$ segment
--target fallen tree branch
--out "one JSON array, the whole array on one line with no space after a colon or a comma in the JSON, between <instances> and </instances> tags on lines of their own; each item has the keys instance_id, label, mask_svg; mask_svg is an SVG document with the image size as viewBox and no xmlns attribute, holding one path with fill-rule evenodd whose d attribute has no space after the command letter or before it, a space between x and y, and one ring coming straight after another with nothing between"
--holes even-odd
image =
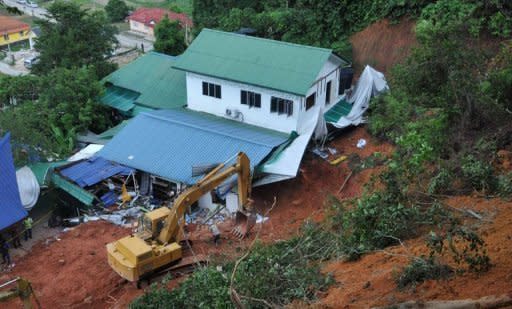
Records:
<instances>
[{"instance_id":1,"label":"fallen tree branch","mask_svg":"<svg viewBox=\"0 0 512 309\"><path fill-rule=\"evenodd\" d=\"M240 296L237 292L233 286L234 284L234 279L237 269L240 264L251 252L255 244L258 239L264 223L262 222L256 234L254 239L244 255L237 260L233 269L230 279L230 297L235 306L239 309L245 308L241 301L241 298L251 299L252 300L256 300L265 304L272 308L274 307L264 300L260 299L257 299L245 296ZM264 216L266 218L276 205L277 200L275 196L272 206L267 211Z\"/></svg>"},{"instance_id":2,"label":"fallen tree branch","mask_svg":"<svg viewBox=\"0 0 512 309\"><path fill-rule=\"evenodd\" d=\"M337 193L338 194L340 194L346 185L353 174L353 170L351 170L351 171L345 179L343 183L339 189Z\"/></svg>"}]
</instances>

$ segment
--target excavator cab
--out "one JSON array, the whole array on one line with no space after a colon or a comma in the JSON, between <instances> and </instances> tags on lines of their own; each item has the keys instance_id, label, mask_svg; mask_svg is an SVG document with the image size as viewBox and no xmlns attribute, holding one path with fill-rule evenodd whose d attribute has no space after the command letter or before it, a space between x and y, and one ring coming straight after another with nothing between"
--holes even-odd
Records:
<instances>
[{"instance_id":1,"label":"excavator cab","mask_svg":"<svg viewBox=\"0 0 512 309\"><path fill-rule=\"evenodd\" d=\"M166 207L162 207L152 211L144 214L143 216L139 217L138 229L137 230L137 235L144 240L152 239L156 239L164 226L166 218L168 217L171 211Z\"/></svg>"}]
</instances>

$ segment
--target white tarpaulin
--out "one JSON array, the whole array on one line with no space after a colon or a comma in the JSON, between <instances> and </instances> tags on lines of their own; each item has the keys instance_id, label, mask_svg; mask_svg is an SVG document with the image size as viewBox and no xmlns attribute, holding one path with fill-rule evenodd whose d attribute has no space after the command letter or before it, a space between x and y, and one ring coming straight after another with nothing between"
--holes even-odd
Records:
<instances>
[{"instance_id":1,"label":"white tarpaulin","mask_svg":"<svg viewBox=\"0 0 512 309\"><path fill-rule=\"evenodd\" d=\"M22 204L27 211L33 208L37 201L39 196L40 190L39 184L35 175L29 167L25 166L16 171L16 176Z\"/></svg>"},{"instance_id":2,"label":"white tarpaulin","mask_svg":"<svg viewBox=\"0 0 512 309\"><path fill-rule=\"evenodd\" d=\"M293 140L293 142L280 153L275 159L270 162L266 163L262 166L262 172L269 174L253 183L253 187L285 180L293 178L297 175L301 161L307 146L317 126L318 121L318 117L311 117L307 123L306 122L303 128L303 133Z\"/></svg>"},{"instance_id":3,"label":"white tarpaulin","mask_svg":"<svg viewBox=\"0 0 512 309\"><path fill-rule=\"evenodd\" d=\"M88 159L92 157L93 156L104 147L104 145L96 144L90 144L76 153L74 155L67 159L68 162L73 162L78 161L84 159Z\"/></svg>"},{"instance_id":4,"label":"white tarpaulin","mask_svg":"<svg viewBox=\"0 0 512 309\"><path fill-rule=\"evenodd\" d=\"M331 123L338 128L343 128L352 125L359 125L362 121L364 112L368 109L371 97L378 95L389 90L385 77L382 73L375 70L371 66L367 65L357 83L355 90L348 100L349 103L353 103L353 107L348 115L339 119L336 123Z\"/></svg>"},{"instance_id":5,"label":"white tarpaulin","mask_svg":"<svg viewBox=\"0 0 512 309\"><path fill-rule=\"evenodd\" d=\"M324 117L324 112L323 107L319 109L318 119L314 132L314 136L315 140L322 140L326 137L328 133L327 124Z\"/></svg>"}]
</instances>

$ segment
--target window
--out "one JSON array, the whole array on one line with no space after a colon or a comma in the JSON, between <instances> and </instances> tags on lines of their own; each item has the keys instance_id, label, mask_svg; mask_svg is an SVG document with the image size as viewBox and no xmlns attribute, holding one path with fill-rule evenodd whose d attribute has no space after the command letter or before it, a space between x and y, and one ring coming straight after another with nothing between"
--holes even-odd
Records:
<instances>
[{"instance_id":1,"label":"window","mask_svg":"<svg viewBox=\"0 0 512 309\"><path fill-rule=\"evenodd\" d=\"M250 91L241 90L241 104L247 105L250 107L256 107L260 108L261 106L261 94L252 92Z\"/></svg>"},{"instance_id":2,"label":"window","mask_svg":"<svg viewBox=\"0 0 512 309\"><path fill-rule=\"evenodd\" d=\"M19 34L20 36L24 36L24 32L22 31L20 31Z\"/></svg>"},{"instance_id":3,"label":"window","mask_svg":"<svg viewBox=\"0 0 512 309\"><path fill-rule=\"evenodd\" d=\"M341 69L339 77L338 94L341 95L343 94L345 90L350 88L351 86L352 80L354 73L352 68L343 68L345 69Z\"/></svg>"},{"instance_id":4,"label":"window","mask_svg":"<svg viewBox=\"0 0 512 309\"><path fill-rule=\"evenodd\" d=\"M326 86L326 104L329 104L331 100L331 85L332 83L333 82L329 81Z\"/></svg>"},{"instance_id":5,"label":"window","mask_svg":"<svg viewBox=\"0 0 512 309\"><path fill-rule=\"evenodd\" d=\"M4 34L3 38L4 36L4 40L9 40L9 35L8 34Z\"/></svg>"},{"instance_id":6,"label":"window","mask_svg":"<svg viewBox=\"0 0 512 309\"><path fill-rule=\"evenodd\" d=\"M293 115L293 101L276 97L271 97L271 113L286 114L289 116Z\"/></svg>"},{"instance_id":7,"label":"window","mask_svg":"<svg viewBox=\"0 0 512 309\"><path fill-rule=\"evenodd\" d=\"M307 96L306 103L306 110L307 110L314 106L315 104L316 92L312 94L308 97Z\"/></svg>"},{"instance_id":8,"label":"window","mask_svg":"<svg viewBox=\"0 0 512 309\"><path fill-rule=\"evenodd\" d=\"M202 85L202 91L203 95L209 96L221 99L221 87L222 86L211 83L203 82Z\"/></svg>"}]
</instances>

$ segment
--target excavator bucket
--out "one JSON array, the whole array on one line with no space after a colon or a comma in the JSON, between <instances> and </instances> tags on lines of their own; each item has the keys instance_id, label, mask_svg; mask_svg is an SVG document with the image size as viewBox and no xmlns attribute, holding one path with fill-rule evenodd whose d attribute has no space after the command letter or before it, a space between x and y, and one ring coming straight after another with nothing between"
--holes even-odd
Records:
<instances>
[{"instance_id":1,"label":"excavator bucket","mask_svg":"<svg viewBox=\"0 0 512 309\"><path fill-rule=\"evenodd\" d=\"M247 214L239 211L236 214L235 226L232 230L231 233L241 239L245 238L250 231L252 229L256 222L256 215L251 213Z\"/></svg>"}]
</instances>

